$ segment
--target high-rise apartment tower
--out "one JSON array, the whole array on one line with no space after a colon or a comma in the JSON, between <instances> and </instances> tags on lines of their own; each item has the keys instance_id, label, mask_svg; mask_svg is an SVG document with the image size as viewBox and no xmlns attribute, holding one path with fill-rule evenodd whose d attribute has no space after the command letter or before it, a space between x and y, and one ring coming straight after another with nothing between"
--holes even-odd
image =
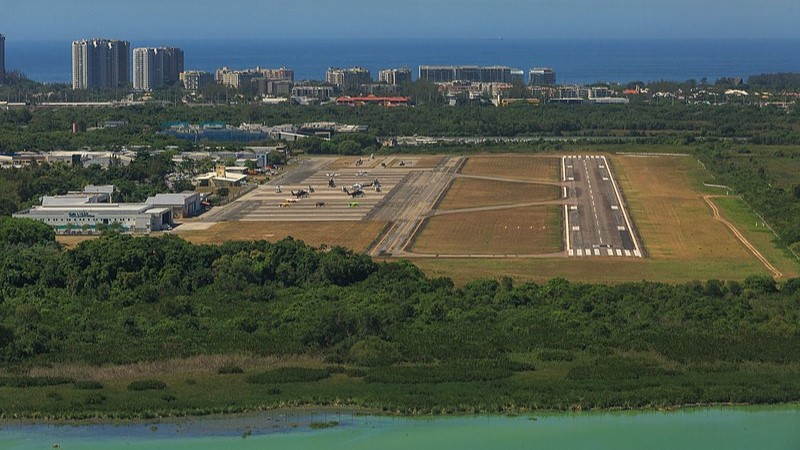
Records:
<instances>
[{"instance_id":1,"label":"high-rise apartment tower","mask_svg":"<svg viewBox=\"0 0 800 450\"><path fill-rule=\"evenodd\" d=\"M98 39L76 41L72 42L72 73L73 89L123 88L127 87L130 82L130 43L126 41Z\"/></svg>"}]
</instances>

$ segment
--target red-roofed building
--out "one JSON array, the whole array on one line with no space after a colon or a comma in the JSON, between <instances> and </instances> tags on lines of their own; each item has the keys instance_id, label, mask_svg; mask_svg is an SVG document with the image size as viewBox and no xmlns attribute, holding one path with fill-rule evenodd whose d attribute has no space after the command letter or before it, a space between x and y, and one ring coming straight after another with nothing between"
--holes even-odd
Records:
<instances>
[{"instance_id":1,"label":"red-roofed building","mask_svg":"<svg viewBox=\"0 0 800 450\"><path fill-rule=\"evenodd\" d=\"M338 105L344 105L357 106L369 104L374 104L387 107L400 106L408 106L411 100L407 97L378 97L372 94L368 96L353 97L347 96L337 98L336 101Z\"/></svg>"}]
</instances>

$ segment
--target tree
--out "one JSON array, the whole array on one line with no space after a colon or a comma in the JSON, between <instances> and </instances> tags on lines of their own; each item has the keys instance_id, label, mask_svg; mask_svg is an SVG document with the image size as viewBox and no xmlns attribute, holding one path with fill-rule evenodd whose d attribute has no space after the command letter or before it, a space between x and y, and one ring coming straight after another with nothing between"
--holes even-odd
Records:
<instances>
[{"instance_id":1,"label":"tree","mask_svg":"<svg viewBox=\"0 0 800 450\"><path fill-rule=\"evenodd\" d=\"M44 223L29 219L20 219L8 217L0 217L0 244L32 246L38 244L51 244L55 243L55 235L53 228Z\"/></svg>"}]
</instances>

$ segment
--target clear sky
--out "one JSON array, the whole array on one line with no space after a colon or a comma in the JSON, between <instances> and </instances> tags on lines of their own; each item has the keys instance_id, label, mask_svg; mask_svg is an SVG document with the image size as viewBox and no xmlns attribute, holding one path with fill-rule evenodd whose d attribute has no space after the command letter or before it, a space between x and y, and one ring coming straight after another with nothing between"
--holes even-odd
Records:
<instances>
[{"instance_id":1,"label":"clear sky","mask_svg":"<svg viewBox=\"0 0 800 450\"><path fill-rule=\"evenodd\" d=\"M9 40L69 40L92 37L101 37L134 40L152 39L257 38L271 39L292 38L533 38L800 38L800 0L390 0L104 0L0 0L0 33L7 35Z\"/></svg>"}]
</instances>

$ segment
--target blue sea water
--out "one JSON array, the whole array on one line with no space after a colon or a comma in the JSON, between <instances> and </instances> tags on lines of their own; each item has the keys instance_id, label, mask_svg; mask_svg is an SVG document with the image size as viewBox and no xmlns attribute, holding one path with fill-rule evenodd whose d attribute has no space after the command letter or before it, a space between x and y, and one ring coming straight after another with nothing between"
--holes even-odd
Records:
<instances>
[{"instance_id":1,"label":"blue sea water","mask_svg":"<svg viewBox=\"0 0 800 450\"><path fill-rule=\"evenodd\" d=\"M186 70L212 71L221 66L236 68L286 66L295 69L296 79L324 79L325 69L330 66L347 67L357 65L369 68L375 78L379 69L408 66L416 74L418 65L506 65L528 71L531 67L542 66L556 68L559 83L590 83L600 81L615 82L702 79L715 80L721 77L745 77L759 73L800 72L800 40L515 40L505 39L483 40L413 40L364 39L360 40L182 40L132 41L132 47L149 46L175 46L185 49ZM69 41L15 41L10 35L6 40L7 68L21 71L34 80L46 82L69 82L71 75L71 51Z\"/></svg>"}]
</instances>

